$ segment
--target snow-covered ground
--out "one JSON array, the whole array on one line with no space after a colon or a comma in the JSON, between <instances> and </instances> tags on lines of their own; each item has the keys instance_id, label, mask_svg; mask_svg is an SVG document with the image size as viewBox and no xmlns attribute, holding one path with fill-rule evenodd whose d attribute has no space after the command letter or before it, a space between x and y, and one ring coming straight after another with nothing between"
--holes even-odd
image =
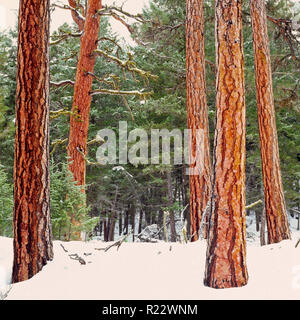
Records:
<instances>
[{"instance_id":1,"label":"snow-covered ground","mask_svg":"<svg viewBox=\"0 0 300 320\"><path fill-rule=\"evenodd\" d=\"M278 244L260 247L256 241L248 241L247 262L249 274L249 282L247 286L240 288L218 290L205 287L203 283L203 278L205 262L206 240L185 244L175 243L122 243L118 251L115 245L106 252L96 249L105 248L110 244L96 240L85 242L68 242L54 241L54 248L55 258L43 268L43 270L31 279L11 286L9 284L12 265L12 239L0 237L0 285L3 293L10 289L6 299L112 299L116 300L123 299L176 299L181 300L190 299L194 300L215 299L300 299L300 245L295 249L295 245L300 236L300 232L293 232L293 239L284 241ZM87 263L82 265L78 260L71 259L70 254L76 254Z\"/></svg>"}]
</instances>

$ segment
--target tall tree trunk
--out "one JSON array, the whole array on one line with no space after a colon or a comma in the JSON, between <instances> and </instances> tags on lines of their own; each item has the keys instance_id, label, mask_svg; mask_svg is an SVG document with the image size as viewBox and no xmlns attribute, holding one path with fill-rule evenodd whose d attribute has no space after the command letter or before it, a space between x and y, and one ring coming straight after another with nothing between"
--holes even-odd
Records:
<instances>
[{"instance_id":1,"label":"tall tree trunk","mask_svg":"<svg viewBox=\"0 0 300 320\"><path fill-rule=\"evenodd\" d=\"M77 181L79 185L85 185L86 164L83 155L87 155L87 139L89 123L89 115L91 100L90 93L93 79L91 75L88 75L88 72L93 73L95 62L95 57L92 52L97 48L97 44L100 22L100 16L95 13L102 8L101 0L89 0L87 10L83 32L81 39L79 57L74 88L72 111L76 116L70 116L70 128L68 148L69 164L69 168L73 175L75 181Z\"/></svg>"},{"instance_id":2,"label":"tall tree trunk","mask_svg":"<svg viewBox=\"0 0 300 320\"><path fill-rule=\"evenodd\" d=\"M211 166L209 146L209 130L207 104L206 93L204 35L204 17L203 0L186 0L186 63L187 105L188 127L191 131L190 143L189 144L190 159L196 159L195 163L190 164L190 204L191 226L191 241L196 241L199 237L199 229L202 216L211 195ZM203 235L206 237L206 228ZM198 133L198 141L197 138L197 131Z\"/></svg>"},{"instance_id":3,"label":"tall tree trunk","mask_svg":"<svg viewBox=\"0 0 300 320\"><path fill-rule=\"evenodd\" d=\"M216 123L214 153L214 169L212 202L210 218L206 266L204 284L214 288L240 287L247 283L248 275L246 264L245 181L245 103L243 46L242 29L242 1L236 0L230 1L218 0L215 8L216 18L216 40L217 72Z\"/></svg>"},{"instance_id":4,"label":"tall tree trunk","mask_svg":"<svg viewBox=\"0 0 300 320\"><path fill-rule=\"evenodd\" d=\"M262 166L265 200L266 216L268 231L268 243L276 243L286 239L290 239L290 234L284 196L281 176L278 143L274 103L269 43L267 28L267 20L265 2L264 0L251 0L251 11L253 35L253 42L255 57L256 88L258 117L260 138Z\"/></svg>"},{"instance_id":5,"label":"tall tree trunk","mask_svg":"<svg viewBox=\"0 0 300 320\"><path fill-rule=\"evenodd\" d=\"M14 168L14 255L12 281L14 283L29 279L41 270L48 260L52 260L53 255L50 213L49 148L49 0L42 1L26 0L20 0L19 12L18 55L16 103L16 126Z\"/></svg>"}]
</instances>

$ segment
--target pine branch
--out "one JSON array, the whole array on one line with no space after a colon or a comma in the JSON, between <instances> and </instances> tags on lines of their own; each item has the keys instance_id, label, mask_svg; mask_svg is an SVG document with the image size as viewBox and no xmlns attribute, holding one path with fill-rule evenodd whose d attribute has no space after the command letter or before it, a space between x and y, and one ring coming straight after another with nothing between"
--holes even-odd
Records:
<instances>
[{"instance_id":1,"label":"pine branch","mask_svg":"<svg viewBox=\"0 0 300 320\"><path fill-rule=\"evenodd\" d=\"M79 150L81 149L77 147L76 150L77 148L77 150L81 155L85 161L87 165L96 166L101 166L101 164L97 162L93 162L89 160L82 150Z\"/></svg>"},{"instance_id":2,"label":"pine branch","mask_svg":"<svg viewBox=\"0 0 300 320\"><path fill-rule=\"evenodd\" d=\"M61 110L54 111L50 111L50 120L53 120L61 116L70 115L71 115L78 118L79 120L80 118L80 117L77 113L77 112L70 111L65 109L59 109Z\"/></svg>"},{"instance_id":3,"label":"pine branch","mask_svg":"<svg viewBox=\"0 0 300 320\"><path fill-rule=\"evenodd\" d=\"M75 84L75 82L70 80L62 80L64 81L56 82L51 82L50 80L50 86L58 88L59 87L74 86Z\"/></svg>"},{"instance_id":4,"label":"pine branch","mask_svg":"<svg viewBox=\"0 0 300 320\"><path fill-rule=\"evenodd\" d=\"M59 145L66 143L68 140L68 138L64 139L58 139L51 143L52 151L51 149L50 156L51 156Z\"/></svg>"},{"instance_id":5,"label":"pine branch","mask_svg":"<svg viewBox=\"0 0 300 320\"><path fill-rule=\"evenodd\" d=\"M84 8L80 5L79 7L75 0L68 0L69 4L70 5L64 5L52 4L52 7L56 7L61 9L70 10L73 20L77 25L80 31L83 31L84 27L85 19L83 15L82 14L82 8ZM77 10L80 9L81 9L81 13Z\"/></svg>"},{"instance_id":6,"label":"pine branch","mask_svg":"<svg viewBox=\"0 0 300 320\"><path fill-rule=\"evenodd\" d=\"M71 8L73 8L71 14L74 21L78 26L80 31L83 31L84 27L85 20L84 15L85 17L85 12L83 6L78 3L80 2L73 0L68 0L68 2ZM78 10L81 10L81 13L78 12Z\"/></svg>"},{"instance_id":7,"label":"pine branch","mask_svg":"<svg viewBox=\"0 0 300 320\"><path fill-rule=\"evenodd\" d=\"M259 204L263 203L263 202L261 199L245 207L246 210L248 210Z\"/></svg>"},{"instance_id":8,"label":"pine branch","mask_svg":"<svg viewBox=\"0 0 300 320\"><path fill-rule=\"evenodd\" d=\"M81 37L82 33L82 32L77 33L73 33L69 32L71 33L67 33L56 35L51 36L51 38L57 38L59 39L52 41L54 42L50 42L50 46L52 45L56 45L70 37Z\"/></svg>"},{"instance_id":9,"label":"pine branch","mask_svg":"<svg viewBox=\"0 0 300 320\"><path fill-rule=\"evenodd\" d=\"M125 95L137 96L142 98L146 98L148 96L153 94L153 92L146 92L135 90L131 91L127 91L108 89L104 89L98 88L100 89L91 90L90 95L104 94L115 95L127 96Z\"/></svg>"},{"instance_id":10,"label":"pine branch","mask_svg":"<svg viewBox=\"0 0 300 320\"><path fill-rule=\"evenodd\" d=\"M111 55L105 51L104 51L100 49L97 49L93 52L97 55L102 56L113 62L117 64L122 68L130 72L135 73L146 79L150 78L154 79L158 79L158 76L154 75L153 75L149 72L143 70L136 67L136 63L132 60L132 56L128 53L128 60L124 61L116 57Z\"/></svg>"},{"instance_id":11,"label":"pine branch","mask_svg":"<svg viewBox=\"0 0 300 320\"><path fill-rule=\"evenodd\" d=\"M128 12L124 11L122 7L113 6L109 6L105 5L98 12L99 15L109 15L116 14L116 12L120 13L129 18L131 18L141 23L152 22L149 20L144 19L143 14L132 14Z\"/></svg>"},{"instance_id":12,"label":"pine branch","mask_svg":"<svg viewBox=\"0 0 300 320\"><path fill-rule=\"evenodd\" d=\"M114 75L110 75L107 77L105 77L101 78L97 76L91 72L87 72L87 74L91 76L96 80L101 83L107 84L107 85L111 86L116 89L117 87L115 81L116 81L120 78L118 76Z\"/></svg>"}]
</instances>

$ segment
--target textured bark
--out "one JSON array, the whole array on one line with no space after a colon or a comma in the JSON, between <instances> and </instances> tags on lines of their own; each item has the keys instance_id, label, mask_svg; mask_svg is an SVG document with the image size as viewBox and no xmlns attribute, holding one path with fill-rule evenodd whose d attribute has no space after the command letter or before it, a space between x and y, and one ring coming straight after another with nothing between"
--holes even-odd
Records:
<instances>
[{"instance_id":1,"label":"textured bark","mask_svg":"<svg viewBox=\"0 0 300 320\"><path fill-rule=\"evenodd\" d=\"M267 30L267 18L266 14L265 1L261 0L251 1L251 11L253 34L253 42L255 57L256 88L257 98L257 105L259 126L262 166L265 200L266 217L268 230L268 243L276 243L286 239L290 239L290 234L284 196L281 175L277 132L276 123L272 82L269 42Z\"/></svg>"},{"instance_id":2,"label":"textured bark","mask_svg":"<svg viewBox=\"0 0 300 320\"><path fill-rule=\"evenodd\" d=\"M26 280L38 273L47 262L53 258L50 216L49 171L49 0L42 1L26 0L20 0L19 17L17 82L16 99L16 126L14 168L14 255L12 281L14 283Z\"/></svg>"},{"instance_id":3,"label":"textured bark","mask_svg":"<svg viewBox=\"0 0 300 320\"><path fill-rule=\"evenodd\" d=\"M204 35L204 17L203 0L186 0L186 62L187 106L188 128L191 129L190 146L190 158L194 159L200 156L200 167L197 166L197 162L190 165L190 174L189 178L190 188L190 204L191 226L191 241L196 241L199 237L199 229L202 216L211 195L211 166L209 146L209 131L206 93ZM202 137L197 142L197 130L201 130ZM206 238L206 228L204 228L204 235Z\"/></svg>"},{"instance_id":4,"label":"textured bark","mask_svg":"<svg viewBox=\"0 0 300 320\"><path fill-rule=\"evenodd\" d=\"M242 30L242 1L217 0L216 5L216 42L217 72L216 123L214 153L214 169L212 203L209 225L207 256L204 284L214 288L240 287L247 283L248 275L246 264L245 183L245 103L244 80L244 64Z\"/></svg>"},{"instance_id":5,"label":"textured bark","mask_svg":"<svg viewBox=\"0 0 300 320\"><path fill-rule=\"evenodd\" d=\"M100 21L100 16L95 14L101 7L101 0L89 0L87 10L83 34L81 38L79 57L74 88L74 92L72 110L78 116L70 116L70 128L68 149L69 163L69 168L73 175L75 181L77 181L79 185L85 185L85 177L86 167L85 160L81 153L85 155L87 154L87 139L89 123L89 115L91 100L90 92L93 78L86 73L90 72L93 73L95 62L95 57L93 53L97 46Z\"/></svg>"}]
</instances>

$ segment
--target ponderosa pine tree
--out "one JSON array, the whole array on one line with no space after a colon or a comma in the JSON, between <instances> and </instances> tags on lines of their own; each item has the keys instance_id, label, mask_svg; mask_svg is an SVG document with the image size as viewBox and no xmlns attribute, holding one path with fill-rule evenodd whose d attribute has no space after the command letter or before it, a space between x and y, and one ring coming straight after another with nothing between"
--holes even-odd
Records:
<instances>
[{"instance_id":1,"label":"ponderosa pine tree","mask_svg":"<svg viewBox=\"0 0 300 320\"><path fill-rule=\"evenodd\" d=\"M270 53L269 42L267 27L267 20L265 0L251 0L251 12L253 36L253 41L255 61L256 85L257 108L260 138L261 154L265 204L266 216L268 231L268 243L276 243L286 239L290 239L290 234L287 215L281 175L278 142L274 104Z\"/></svg>"},{"instance_id":2,"label":"ponderosa pine tree","mask_svg":"<svg viewBox=\"0 0 300 320\"><path fill-rule=\"evenodd\" d=\"M189 175L190 193L191 236L191 241L196 241L199 237L199 232L200 224L204 210L208 204L211 193L211 168L209 140L208 116L206 95L205 62L204 27L204 15L203 0L186 0L186 74L187 96L187 109L188 127L191 131L189 147L190 159ZM206 228L204 228L204 237L206 237Z\"/></svg>"},{"instance_id":3,"label":"ponderosa pine tree","mask_svg":"<svg viewBox=\"0 0 300 320\"><path fill-rule=\"evenodd\" d=\"M40 1L28 0L20 0L19 12L18 51L17 60L18 64L17 71L16 112L16 125L14 171L14 214L13 218L14 238L14 255L12 281L14 283L29 279L41 270L48 260L52 260L53 256L50 215L49 150L49 0Z\"/></svg>"},{"instance_id":4,"label":"ponderosa pine tree","mask_svg":"<svg viewBox=\"0 0 300 320\"><path fill-rule=\"evenodd\" d=\"M70 116L70 129L68 146L69 168L73 175L75 181L77 181L79 185L85 185L86 165L84 155L87 155L87 142L89 122L89 116L91 100L90 90L91 92L93 77L88 73L93 73L95 62L95 56L93 53L97 47L100 21L100 15L96 13L102 8L102 0L88 0L84 25L80 43L80 49L75 81L74 90L72 110L73 115ZM75 22L77 21L80 30L83 26L75 18Z\"/></svg>"},{"instance_id":5,"label":"ponderosa pine tree","mask_svg":"<svg viewBox=\"0 0 300 320\"><path fill-rule=\"evenodd\" d=\"M216 88L217 93L216 100L216 123L214 149L214 156L212 202L209 224L208 244L204 284L209 287L218 288L240 287L246 284L248 279L248 274L246 266L245 183L245 133L246 129L245 114L244 62L242 28L242 1L236 0L231 1L221 0L215 3L216 58L217 75Z\"/></svg>"}]
</instances>

